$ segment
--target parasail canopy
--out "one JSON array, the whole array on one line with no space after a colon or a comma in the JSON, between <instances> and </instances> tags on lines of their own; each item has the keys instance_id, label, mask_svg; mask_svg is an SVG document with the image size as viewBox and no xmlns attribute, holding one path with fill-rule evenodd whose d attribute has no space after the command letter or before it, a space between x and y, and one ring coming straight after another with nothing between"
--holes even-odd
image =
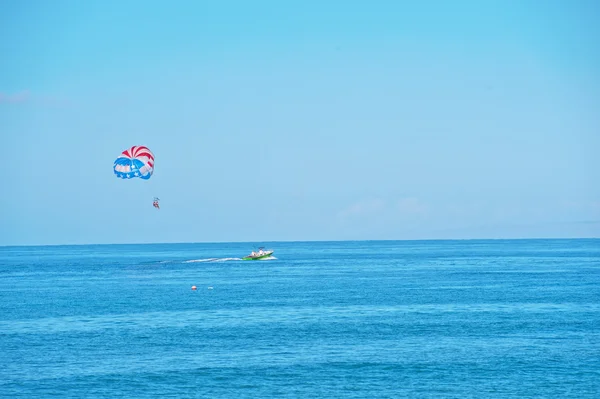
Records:
<instances>
[{"instance_id":1,"label":"parasail canopy","mask_svg":"<svg viewBox=\"0 0 600 399\"><path fill-rule=\"evenodd\" d=\"M152 176L154 169L154 155L146 146L134 146L122 152L114 162L113 168L115 175L119 178L126 179L139 178L147 180Z\"/></svg>"}]
</instances>

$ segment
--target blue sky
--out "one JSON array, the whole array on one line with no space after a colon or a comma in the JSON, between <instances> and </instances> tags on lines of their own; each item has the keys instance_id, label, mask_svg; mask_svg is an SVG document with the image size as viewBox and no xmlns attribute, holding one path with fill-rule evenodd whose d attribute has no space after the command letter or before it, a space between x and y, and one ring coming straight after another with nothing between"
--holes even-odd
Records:
<instances>
[{"instance_id":1,"label":"blue sky","mask_svg":"<svg viewBox=\"0 0 600 399\"><path fill-rule=\"evenodd\" d=\"M600 6L594 1L285 1L74 1L0 1L0 227L0 245L230 241L462 238L600 237L600 26L596 21ZM156 171L150 180L118 180L111 171L114 158L131 145L146 145L156 154ZM152 197L161 197L161 211L152 208Z\"/></svg>"}]
</instances>

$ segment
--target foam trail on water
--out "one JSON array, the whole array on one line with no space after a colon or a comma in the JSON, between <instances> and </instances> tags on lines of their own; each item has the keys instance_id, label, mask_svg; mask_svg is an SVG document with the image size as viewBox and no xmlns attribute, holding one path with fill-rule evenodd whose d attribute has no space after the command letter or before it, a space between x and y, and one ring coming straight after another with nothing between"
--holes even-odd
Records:
<instances>
[{"instance_id":1,"label":"foam trail on water","mask_svg":"<svg viewBox=\"0 0 600 399\"><path fill-rule=\"evenodd\" d=\"M188 260L183 263L195 263L214 262L219 262L236 261L243 260L240 258L204 258L206 259L202 259Z\"/></svg>"}]
</instances>

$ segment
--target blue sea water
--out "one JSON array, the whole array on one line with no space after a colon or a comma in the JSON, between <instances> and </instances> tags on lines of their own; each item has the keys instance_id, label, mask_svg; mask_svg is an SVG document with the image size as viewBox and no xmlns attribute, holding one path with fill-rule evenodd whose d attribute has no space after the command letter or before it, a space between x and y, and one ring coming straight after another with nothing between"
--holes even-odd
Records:
<instances>
[{"instance_id":1,"label":"blue sea water","mask_svg":"<svg viewBox=\"0 0 600 399\"><path fill-rule=\"evenodd\" d=\"M275 250L275 260L243 261L238 259L254 248L251 243L0 247L0 398L367 398L600 398L600 240L575 240L516 240L303 242L260 243Z\"/></svg>"}]
</instances>

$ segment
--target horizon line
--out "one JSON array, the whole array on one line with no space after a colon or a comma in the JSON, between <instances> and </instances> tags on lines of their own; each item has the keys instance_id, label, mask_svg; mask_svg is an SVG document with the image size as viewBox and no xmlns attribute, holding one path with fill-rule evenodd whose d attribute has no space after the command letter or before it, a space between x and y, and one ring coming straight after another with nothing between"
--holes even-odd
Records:
<instances>
[{"instance_id":1,"label":"horizon line","mask_svg":"<svg viewBox=\"0 0 600 399\"><path fill-rule=\"evenodd\" d=\"M156 245L199 244L256 244L257 242L268 243L308 243L331 242L394 242L437 241L514 241L555 240L598 240L600 237L532 237L508 238L430 238L408 239L360 239L316 240L285 240L243 241L191 241L169 242L141 242L137 243L133 242L125 243L102 243L62 244L22 244L0 245L0 248L19 247L49 247L72 246L97 246L142 245Z\"/></svg>"}]
</instances>

